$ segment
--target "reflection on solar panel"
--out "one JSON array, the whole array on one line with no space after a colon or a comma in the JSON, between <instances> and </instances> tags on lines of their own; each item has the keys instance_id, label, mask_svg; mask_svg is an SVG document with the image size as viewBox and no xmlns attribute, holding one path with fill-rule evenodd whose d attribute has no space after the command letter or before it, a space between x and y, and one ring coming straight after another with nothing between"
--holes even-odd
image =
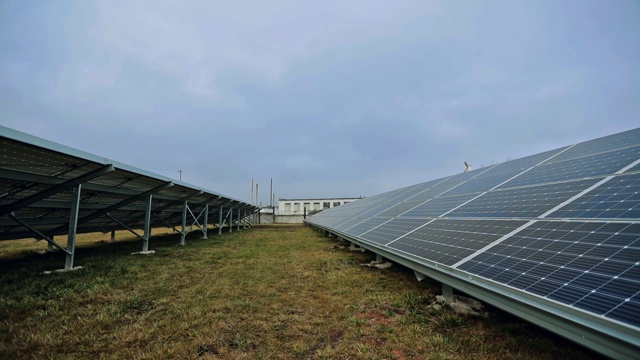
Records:
<instances>
[{"instance_id":1,"label":"reflection on solar panel","mask_svg":"<svg viewBox=\"0 0 640 360\"><path fill-rule=\"evenodd\" d=\"M66 253L65 269L73 268L74 241L76 233L103 232L127 229L143 241L143 252L148 251L150 229L155 226L168 226L182 234L181 241L183 245L188 229L195 227L201 230L206 238L210 218L217 219L219 232L224 224L240 226L243 221L248 221L256 208L247 203L143 170L35 137L0 126L0 240L19 239L31 237L44 240ZM68 236L67 248L62 247L54 240L54 236ZM143 234L139 234L135 229L143 229ZM181 229L174 228L181 223Z\"/></svg>"},{"instance_id":2,"label":"reflection on solar panel","mask_svg":"<svg viewBox=\"0 0 640 360\"><path fill-rule=\"evenodd\" d=\"M640 128L629 131L472 171L385 193L322 212L307 220L308 224L336 235L414 269L417 275L426 275L504 309L613 358L636 358L640 351L640 207Z\"/></svg>"}]
</instances>

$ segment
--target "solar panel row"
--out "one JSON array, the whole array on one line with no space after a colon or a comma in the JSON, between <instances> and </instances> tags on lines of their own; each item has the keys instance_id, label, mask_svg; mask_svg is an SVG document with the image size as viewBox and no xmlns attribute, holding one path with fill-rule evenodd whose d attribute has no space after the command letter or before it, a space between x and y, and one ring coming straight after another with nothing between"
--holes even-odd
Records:
<instances>
[{"instance_id":1,"label":"solar panel row","mask_svg":"<svg viewBox=\"0 0 640 360\"><path fill-rule=\"evenodd\" d=\"M307 222L395 254L405 254L411 259L423 259L423 265L438 264L453 273L466 274L509 287L514 293L523 292L545 301L624 324L634 329L635 340L640 347L640 241L640 128L626 132L452 176L360 200L342 208L318 213Z\"/></svg>"}]
</instances>

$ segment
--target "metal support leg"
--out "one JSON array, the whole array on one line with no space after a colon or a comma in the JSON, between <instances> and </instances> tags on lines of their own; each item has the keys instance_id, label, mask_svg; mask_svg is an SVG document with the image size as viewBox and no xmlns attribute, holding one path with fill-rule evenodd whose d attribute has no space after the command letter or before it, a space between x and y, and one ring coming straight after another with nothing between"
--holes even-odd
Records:
<instances>
[{"instance_id":1,"label":"metal support leg","mask_svg":"<svg viewBox=\"0 0 640 360\"><path fill-rule=\"evenodd\" d=\"M229 233L232 233L233 227L233 208L230 208L229 215Z\"/></svg>"},{"instance_id":2,"label":"metal support leg","mask_svg":"<svg viewBox=\"0 0 640 360\"><path fill-rule=\"evenodd\" d=\"M116 231L114 230L111 231L110 242L113 243L115 242L115 239Z\"/></svg>"},{"instance_id":3,"label":"metal support leg","mask_svg":"<svg viewBox=\"0 0 640 360\"><path fill-rule=\"evenodd\" d=\"M237 216L237 230L240 231L241 224L240 223L240 218L241 220L240 213L241 209L239 208L238 207Z\"/></svg>"},{"instance_id":4,"label":"metal support leg","mask_svg":"<svg viewBox=\"0 0 640 360\"><path fill-rule=\"evenodd\" d=\"M246 221L243 221L243 224L245 230L247 227L246 218L247 220L246 210L246 208L243 213L244 214L243 219Z\"/></svg>"},{"instance_id":5,"label":"metal support leg","mask_svg":"<svg viewBox=\"0 0 640 360\"><path fill-rule=\"evenodd\" d=\"M186 245L185 241L186 235L186 224L187 212L187 208L188 204L186 199L183 204L182 221L182 225L181 238L180 245Z\"/></svg>"},{"instance_id":6,"label":"metal support leg","mask_svg":"<svg viewBox=\"0 0 640 360\"><path fill-rule=\"evenodd\" d=\"M66 255L65 264L65 270L72 270L73 268L75 249L75 244L77 227L81 190L82 185L78 184L74 189L73 200L72 200L70 216L69 223L69 228L67 244L67 251L70 252Z\"/></svg>"},{"instance_id":7,"label":"metal support leg","mask_svg":"<svg viewBox=\"0 0 640 360\"><path fill-rule=\"evenodd\" d=\"M223 207L221 205L219 215L218 231L218 234L222 234L223 211Z\"/></svg>"},{"instance_id":8,"label":"metal support leg","mask_svg":"<svg viewBox=\"0 0 640 360\"><path fill-rule=\"evenodd\" d=\"M151 219L152 197L151 193L148 197L148 199L146 209L145 218L143 247L142 251L144 253L148 252L149 239L151 234L151 227L150 229Z\"/></svg>"},{"instance_id":9,"label":"metal support leg","mask_svg":"<svg viewBox=\"0 0 640 360\"><path fill-rule=\"evenodd\" d=\"M208 229L208 212L209 206L208 203L205 207L204 212L203 232L203 239L207 239Z\"/></svg>"},{"instance_id":10,"label":"metal support leg","mask_svg":"<svg viewBox=\"0 0 640 360\"><path fill-rule=\"evenodd\" d=\"M445 299L445 300L450 301L454 300L453 299L453 288L450 286L443 283L442 286L442 292Z\"/></svg>"},{"instance_id":11,"label":"metal support leg","mask_svg":"<svg viewBox=\"0 0 640 360\"><path fill-rule=\"evenodd\" d=\"M376 262L383 262L383 260L384 260L382 256L378 254L376 254Z\"/></svg>"},{"instance_id":12,"label":"metal support leg","mask_svg":"<svg viewBox=\"0 0 640 360\"><path fill-rule=\"evenodd\" d=\"M49 252L53 252L55 248L53 244L50 242L48 242L47 249L46 251ZM51 240L54 241L54 236L51 236Z\"/></svg>"}]
</instances>

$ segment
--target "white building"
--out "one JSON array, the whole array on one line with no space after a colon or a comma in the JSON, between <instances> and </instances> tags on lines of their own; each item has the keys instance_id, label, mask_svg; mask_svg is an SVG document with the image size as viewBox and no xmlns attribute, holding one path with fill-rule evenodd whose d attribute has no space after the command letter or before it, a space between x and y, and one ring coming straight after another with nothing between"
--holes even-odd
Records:
<instances>
[{"instance_id":1,"label":"white building","mask_svg":"<svg viewBox=\"0 0 640 360\"><path fill-rule=\"evenodd\" d=\"M332 198L310 199L284 199L280 198L278 204L278 215L303 215L306 207L307 214L316 212L327 209L357 200L362 199L362 197L355 198Z\"/></svg>"}]
</instances>

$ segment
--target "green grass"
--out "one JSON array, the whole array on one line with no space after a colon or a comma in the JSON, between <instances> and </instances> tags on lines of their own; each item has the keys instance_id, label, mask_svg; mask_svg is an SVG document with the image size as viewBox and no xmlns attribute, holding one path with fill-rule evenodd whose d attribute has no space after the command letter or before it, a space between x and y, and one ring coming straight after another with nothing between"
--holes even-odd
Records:
<instances>
[{"instance_id":1,"label":"green grass","mask_svg":"<svg viewBox=\"0 0 640 360\"><path fill-rule=\"evenodd\" d=\"M152 237L150 248L158 252L151 256L130 256L131 252L140 250L140 243L134 240L111 243L96 243L100 236L84 239L77 250L76 264L85 267L78 271L61 274L43 275L42 271L63 267L64 258L61 253L35 254L33 242L2 242L0 249L0 359L146 358L153 359L200 358L242 359L539 359L562 358L585 359L597 356L581 347L495 309L490 309L488 319L460 316L445 310L435 311L427 307L440 291L440 284L426 280L417 283L411 271L397 266L389 270L378 270L359 266L373 259L373 254L343 251L335 247L336 241L303 226L291 225L283 226L273 225L201 239L195 232L187 238L188 246L175 246L179 237L168 235Z\"/></svg>"}]
</instances>

